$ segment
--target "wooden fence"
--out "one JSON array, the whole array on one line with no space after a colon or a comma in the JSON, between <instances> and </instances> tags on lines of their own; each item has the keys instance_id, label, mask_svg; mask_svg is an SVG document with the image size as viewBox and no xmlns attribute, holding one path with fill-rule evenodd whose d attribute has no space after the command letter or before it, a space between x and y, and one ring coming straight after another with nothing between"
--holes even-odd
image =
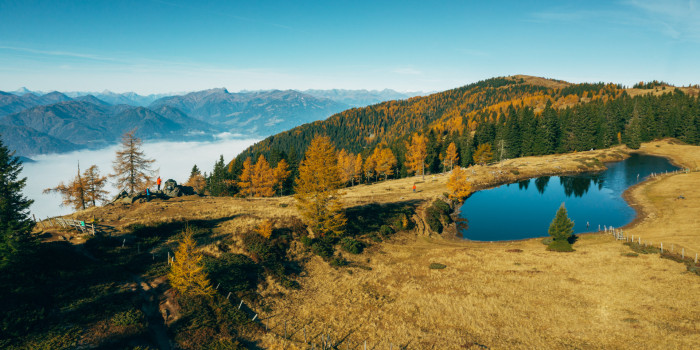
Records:
<instances>
[{"instance_id":1,"label":"wooden fence","mask_svg":"<svg viewBox=\"0 0 700 350\"><path fill-rule=\"evenodd\" d=\"M51 228L56 228L58 227L66 229L74 229L84 234L90 234L95 235L95 223L87 223L83 221L71 219L65 219L60 217L48 218L44 220L37 221L35 216L33 216L36 224L40 226L44 229Z\"/></svg>"}]
</instances>

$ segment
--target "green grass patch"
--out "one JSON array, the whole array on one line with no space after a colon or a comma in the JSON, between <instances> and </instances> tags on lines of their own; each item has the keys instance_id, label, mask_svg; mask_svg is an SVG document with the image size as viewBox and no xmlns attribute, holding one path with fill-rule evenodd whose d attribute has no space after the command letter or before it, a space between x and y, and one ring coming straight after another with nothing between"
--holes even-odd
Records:
<instances>
[{"instance_id":1,"label":"green grass patch","mask_svg":"<svg viewBox=\"0 0 700 350\"><path fill-rule=\"evenodd\" d=\"M549 251L564 252L573 252L574 250L572 246L568 241L562 240L553 240L547 247L548 252Z\"/></svg>"},{"instance_id":2,"label":"green grass patch","mask_svg":"<svg viewBox=\"0 0 700 350\"><path fill-rule=\"evenodd\" d=\"M430 269L445 269L447 266L443 264L439 263L431 263L429 266Z\"/></svg>"}]
</instances>

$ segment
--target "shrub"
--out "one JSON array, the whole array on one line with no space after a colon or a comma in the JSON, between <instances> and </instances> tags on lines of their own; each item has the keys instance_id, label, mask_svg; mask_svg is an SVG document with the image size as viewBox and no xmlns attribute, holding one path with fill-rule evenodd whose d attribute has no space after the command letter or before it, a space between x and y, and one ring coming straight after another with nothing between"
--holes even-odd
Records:
<instances>
[{"instance_id":1,"label":"shrub","mask_svg":"<svg viewBox=\"0 0 700 350\"><path fill-rule=\"evenodd\" d=\"M445 202L441 200L438 199L433 202L432 206L438 210L441 213L445 215L449 215L451 211L451 208L448 203Z\"/></svg>"},{"instance_id":2,"label":"shrub","mask_svg":"<svg viewBox=\"0 0 700 350\"><path fill-rule=\"evenodd\" d=\"M117 326L137 326L141 325L144 319L144 315L142 311L135 309L131 309L126 311L118 313L111 318L111 323Z\"/></svg>"},{"instance_id":3,"label":"shrub","mask_svg":"<svg viewBox=\"0 0 700 350\"><path fill-rule=\"evenodd\" d=\"M564 252L572 252L574 251L571 244L566 240L554 240L548 245L547 250L551 251Z\"/></svg>"},{"instance_id":4,"label":"shrub","mask_svg":"<svg viewBox=\"0 0 700 350\"><path fill-rule=\"evenodd\" d=\"M341 248L346 251L353 254L360 254L363 250L365 245L361 242L351 238L343 238L341 241Z\"/></svg>"},{"instance_id":5,"label":"shrub","mask_svg":"<svg viewBox=\"0 0 700 350\"><path fill-rule=\"evenodd\" d=\"M439 263L431 263L429 266L430 269L442 269L446 268L446 265Z\"/></svg>"},{"instance_id":6,"label":"shrub","mask_svg":"<svg viewBox=\"0 0 700 350\"><path fill-rule=\"evenodd\" d=\"M325 237L323 238L315 239L311 246L311 249L313 253L320 256L324 258L330 258L334 253L334 248L331 240Z\"/></svg>"},{"instance_id":7,"label":"shrub","mask_svg":"<svg viewBox=\"0 0 700 350\"><path fill-rule=\"evenodd\" d=\"M380 228L379 232L381 235L388 236L394 233L393 229L389 226L387 225L382 225Z\"/></svg>"},{"instance_id":8,"label":"shrub","mask_svg":"<svg viewBox=\"0 0 700 350\"><path fill-rule=\"evenodd\" d=\"M333 258L330 263L333 266L339 267L346 266L350 263L349 262L341 256L339 256Z\"/></svg>"},{"instance_id":9,"label":"shrub","mask_svg":"<svg viewBox=\"0 0 700 350\"><path fill-rule=\"evenodd\" d=\"M256 288L259 278L260 269L256 263L245 255L230 253L226 252L217 258L206 256L204 260L204 264L205 270L211 279L213 287L219 285L220 290L232 292L253 290Z\"/></svg>"},{"instance_id":10,"label":"shrub","mask_svg":"<svg viewBox=\"0 0 700 350\"><path fill-rule=\"evenodd\" d=\"M435 208L431 206L426 211L426 220L428 224L428 225L432 231L438 233L442 233L443 226L440 220L440 213Z\"/></svg>"},{"instance_id":11,"label":"shrub","mask_svg":"<svg viewBox=\"0 0 700 350\"><path fill-rule=\"evenodd\" d=\"M308 247L312 245L313 241L312 239L307 236L302 236L300 239L301 243L305 246Z\"/></svg>"}]
</instances>

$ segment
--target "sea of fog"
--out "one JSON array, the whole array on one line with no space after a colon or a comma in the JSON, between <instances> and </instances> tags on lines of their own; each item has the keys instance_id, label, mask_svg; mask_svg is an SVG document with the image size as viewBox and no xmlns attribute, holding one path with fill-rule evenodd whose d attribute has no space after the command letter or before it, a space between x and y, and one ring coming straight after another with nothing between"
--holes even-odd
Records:
<instances>
[{"instance_id":1,"label":"sea of fog","mask_svg":"<svg viewBox=\"0 0 700 350\"><path fill-rule=\"evenodd\" d=\"M43 189L57 186L62 181L67 183L77 175L77 167L79 162L81 171L92 165L97 165L101 175L106 175L112 172L112 163L119 145L115 145L104 149L79 151L69 153L41 155L32 157L35 162L24 164L20 176L28 179L23 193L35 202L30 209L31 213L42 219L59 215L64 215L75 211L70 207L61 206L62 200L58 193L42 194ZM164 182L168 179L173 179L179 183L185 182L188 178L192 167L196 164L200 171L210 173L221 154L227 163L245 149L259 140L255 139L239 139L226 139L208 142L162 142L144 143L142 148L148 158L156 160L151 167ZM110 193L110 198L116 194L117 190L110 181L107 189Z\"/></svg>"}]
</instances>

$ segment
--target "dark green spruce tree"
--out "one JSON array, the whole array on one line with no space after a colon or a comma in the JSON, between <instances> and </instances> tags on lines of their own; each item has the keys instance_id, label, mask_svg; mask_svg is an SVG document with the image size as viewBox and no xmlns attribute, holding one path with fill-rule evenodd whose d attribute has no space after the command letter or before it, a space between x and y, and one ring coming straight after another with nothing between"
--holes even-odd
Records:
<instances>
[{"instance_id":1,"label":"dark green spruce tree","mask_svg":"<svg viewBox=\"0 0 700 350\"><path fill-rule=\"evenodd\" d=\"M548 233L553 238L547 249L549 250L567 252L573 251L570 241L572 238L574 222L568 218L567 211L563 202L562 203L549 227Z\"/></svg>"},{"instance_id":2,"label":"dark green spruce tree","mask_svg":"<svg viewBox=\"0 0 700 350\"><path fill-rule=\"evenodd\" d=\"M18 178L22 168L20 160L4 146L0 139L0 266L0 271L20 263L23 257L30 253L34 248L35 240L31 234L34 223L30 218L28 210L33 201L24 197L22 191L26 183L26 178Z\"/></svg>"}]
</instances>

